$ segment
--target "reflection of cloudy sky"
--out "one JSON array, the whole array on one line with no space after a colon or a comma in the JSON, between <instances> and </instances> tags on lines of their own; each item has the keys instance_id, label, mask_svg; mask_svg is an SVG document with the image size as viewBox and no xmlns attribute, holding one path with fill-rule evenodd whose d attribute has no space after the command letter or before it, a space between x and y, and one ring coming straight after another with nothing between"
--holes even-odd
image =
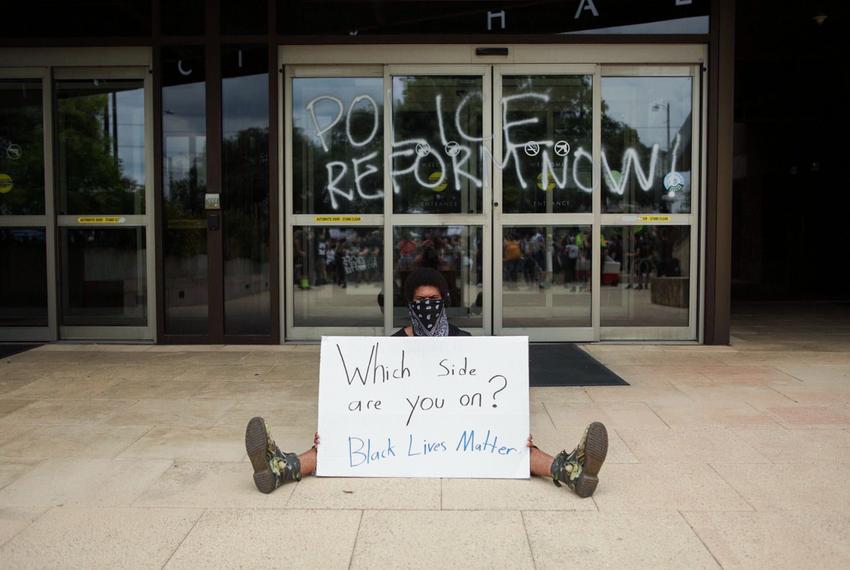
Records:
<instances>
[{"instance_id":1,"label":"reflection of cloudy sky","mask_svg":"<svg viewBox=\"0 0 850 570\"><path fill-rule=\"evenodd\" d=\"M206 133L205 116L205 90L203 82L173 86L169 86L163 89L163 131L165 188L172 183L188 176L193 161L203 156L205 152ZM190 155L190 138L195 142L194 154ZM205 173L202 169L198 174L203 183Z\"/></svg>"},{"instance_id":2,"label":"reflection of cloudy sky","mask_svg":"<svg viewBox=\"0 0 850 570\"><path fill-rule=\"evenodd\" d=\"M637 130L642 143L648 146L658 144L663 151L667 147L667 115L665 105L670 104L670 130L671 146L676 135L691 112L691 77L603 77L602 82L602 98L608 107L607 114L611 118ZM660 108L653 111L653 106L659 104Z\"/></svg>"},{"instance_id":3,"label":"reflection of cloudy sky","mask_svg":"<svg viewBox=\"0 0 850 570\"><path fill-rule=\"evenodd\" d=\"M269 124L268 111L268 74L261 74L252 76L223 79L222 95L223 99L223 136L227 138L236 136L239 131L250 128L268 128Z\"/></svg>"}]
</instances>

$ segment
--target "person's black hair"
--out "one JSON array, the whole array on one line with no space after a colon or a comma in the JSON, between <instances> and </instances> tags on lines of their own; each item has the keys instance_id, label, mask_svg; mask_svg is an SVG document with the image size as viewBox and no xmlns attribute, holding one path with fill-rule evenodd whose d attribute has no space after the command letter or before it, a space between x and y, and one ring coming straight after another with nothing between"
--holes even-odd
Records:
<instances>
[{"instance_id":1,"label":"person's black hair","mask_svg":"<svg viewBox=\"0 0 850 570\"><path fill-rule=\"evenodd\" d=\"M448 299L449 295L448 284L444 276L440 272L435 269L427 267L419 267L410 273L410 275L405 280L403 289L404 293L404 298L406 302L411 302L415 292L420 286L432 286L438 289L443 299Z\"/></svg>"}]
</instances>

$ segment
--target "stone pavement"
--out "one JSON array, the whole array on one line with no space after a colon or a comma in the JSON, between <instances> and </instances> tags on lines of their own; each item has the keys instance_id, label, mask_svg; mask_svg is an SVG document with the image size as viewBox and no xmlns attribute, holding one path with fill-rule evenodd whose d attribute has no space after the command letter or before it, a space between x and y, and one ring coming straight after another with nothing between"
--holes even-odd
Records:
<instances>
[{"instance_id":1,"label":"stone pavement","mask_svg":"<svg viewBox=\"0 0 850 570\"><path fill-rule=\"evenodd\" d=\"M537 444L547 450L571 449L586 422L599 418L610 428L610 453L594 498L582 500L544 480L305 479L266 496L255 491L243 445L244 423L256 413L267 417L277 440L293 451L309 447L316 423L318 348L314 346L216 346L50 345L0 361L0 568L137 568L319 566L326 568L420 567L507 568L849 568L850 561L850 318L838 327L804 329L756 314L737 322L733 347L598 345L584 347L631 383L629 387L531 389L531 422Z\"/></svg>"}]
</instances>

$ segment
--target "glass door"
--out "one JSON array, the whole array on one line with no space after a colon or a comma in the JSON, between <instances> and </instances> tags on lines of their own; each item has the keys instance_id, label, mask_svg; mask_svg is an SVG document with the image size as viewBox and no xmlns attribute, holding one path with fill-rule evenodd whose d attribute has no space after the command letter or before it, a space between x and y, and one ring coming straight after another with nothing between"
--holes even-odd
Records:
<instances>
[{"instance_id":1,"label":"glass door","mask_svg":"<svg viewBox=\"0 0 850 570\"><path fill-rule=\"evenodd\" d=\"M150 142L149 75L145 68L55 70L53 88L54 134L54 176L56 191L60 339L153 339L153 307L151 302L153 257Z\"/></svg>"},{"instance_id":2,"label":"glass door","mask_svg":"<svg viewBox=\"0 0 850 570\"><path fill-rule=\"evenodd\" d=\"M306 341L330 334L390 334L408 322L401 285L413 269L423 265L441 270L449 284L449 311L451 322L476 334L528 335L532 341L696 340L701 122L699 65L538 63L570 59L530 48L517 64L428 63L427 52L401 51L398 64L355 62L357 54L339 54L344 64L312 65L310 50L286 49L297 64L287 65L284 79L284 144L286 287L285 338ZM660 47L653 55L661 61L674 55ZM432 61L463 58L437 53Z\"/></svg>"},{"instance_id":3,"label":"glass door","mask_svg":"<svg viewBox=\"0 0 850 570\"><path fill-rule=\"evenodd\" d=\"M491 202L491 68L487 66L390 66L386 73L392 96L390 174L387 187L392 189L387 204L390 232L388 246L392 246L391 270L392 320L386 323L389 333L410 323L403 292L403 284L408 275L419 266L438 269L446 278L449 290L447 309L451 323L474 334L491 334L490 264Z\"/></svg>"},{"instance_id":4,"label":"glass door","mask_svg":"<svg viewBox=\"0 0 850 570\"><path fill-rule=\"evenodd\" d=\"M595 178L593 155L595 147L594 95L598 89L597 66L526 65L522 66L495 66L494 92L497 109L494 132L495 143L494 260L495 335L527 335L533 340L589 341L594 339L594 307L599 288L593 286L597 261L594 247Z\"/></svg>"},{"instance_id":5,"label":"glass door","mask_svg":"<svg viewBox=\"0 0 850 570\"><path fill-rule=\"evenodd\" d=\"M699 68L695 66L606 66L602 68L601 89L602 107L601 192L599 256L604 262L600 281L600 339L683 340L696 338L698 236L700 172L699 165L700 101Z\"/></svg>"},{"instance_id":6,"label":"glass door","mask_svg":"<svg viewBox=\"0 0 850 570\"><path fill-rule=\"evenodd\" d=\"M0 341L41 341L54 339L56 334L55 289L49 285L55 280L53 251L54 227L52 220L52 197L45 155L50 159L48 136L50 121L48 68L0 68Z\"/></svg>"}]
</instances>

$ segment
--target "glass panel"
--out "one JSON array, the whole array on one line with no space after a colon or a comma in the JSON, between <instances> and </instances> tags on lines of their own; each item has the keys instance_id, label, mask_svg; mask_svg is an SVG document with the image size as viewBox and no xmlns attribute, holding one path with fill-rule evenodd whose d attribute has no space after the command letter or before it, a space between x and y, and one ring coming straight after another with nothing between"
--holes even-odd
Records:
<instances>
[{"instance_id":1,"label":"glass panel","mask_svg":"<svg viewBox=\"0 0 850 570\"><path fill-rule=\"evenodd\" d=\"M482 148L482 77L461 77L417 76L417 77L393 77L393 128L392 177L395 213L478 213L482 211L482 188L484 180Z\"/></svg>"},{"instance_id":2,"label":"glass panel","mask_svg":"<svg viewBox=\"0 0 850 570\"><path fill-rule=\"evenodd\" d=\"M170 0L161 2L161 29L163 35L203 35L205 30L205 8L206 2L202 0Z\"/></svg>"},{"instance_id":3,"label":"glass panel","mask_svg":"<svg viewBox=\"0 0 850 570\"><path fill-rule=\"evenodd\" d=\"M47 301L47 287L46 234L44 228L0 228L0 326L48 326Z\"/></svg>"},{"instance_id":4,"label":"glass panel","mask_svg":"<svg viewBox=\"0 0 850 570\"><path fill-rule=\"evenodd\" d=\"M383 229L370 227L295 227L294 232L293 247L294 251L294 326L348 326L352 327L383 326Z\"/></svg>"},{"instance_id":5,"label":"glass panel","mask_svg":"<svg viewBox=\"0 0 850 570\"><path fill-rule=\"evenodd\" d=\"M41 80L0 80L0 215L41 215L45 212L42 85Z\"/></svg>"},{"instance_id":6,"label":"glass panel","mask_svg":"<svg viewBox=\"0 0 850 570\"><path fill-rule=\"evenodd\" d=\"M131 325L142 326L146 324L146 253L144 228L92 229L60 228L61 266L61 278L62 325Z\"/></svg>"},{"instance_id":7,"label":"glass panel","mask_svg":"<svg viewBox=\"0 0 850 570\"><path fill-rule=\"evenodd\" d=\"M144 214L145 165L144 158L144 95L143 80L87 80L57 81L55 85L56 108L57 158L56 166L58 190L57 213L62 214Z\"/></svg>"},{"instance_id":8,"label":"glass panel","mask_svg":"<svg viewBox=\"0 0 850 570\"><path fill-rule=\"evenodd\" d=\"M449 286L448 315L450 323L462 328L478 328L483 326L483 273L482 269L483 257L482 227L478 226L444 226L410 227L394 227L393 275L394 305L393 326L400 327L411 323L403 296L403 286L406 278L416 267L431 267L439 270L445 277Z\"/></svg>"},{"instance_id":9,"label":"glass panel","mask_svg":"<svg viewBox=\"0 0 850 570\"><path fill-rule=\"evenodd\" d=\"M591 327L591 284L592 267L591 226L540 226L536 227L507 227L503 229L502 259L503 273L502 304L503 327Z\"/></svg>"},{"instance_id":10,"label":"glass panel","mask_svg":"<svg viewBox=\"0 0 850 570\"><path fill-rule=\"evenodd\" d=\"M607 213L689 213L691 209L692 176L691 159L692 137L692 81L690 77L603 77L602 82L602 210Z\"/></svg>"},{"instance_id":11,"label":"glass panel","mask_svg":"<svg viewBox=\"0 0 850 570\"><path fill-rule=\"evenodd\" d=\"M225 334L242 334L271 335L270 267L269 252L269 147L268 62L266 46L240 46L223 48L222 117L223 138L222 149L222 196L224 243L224 292Z\"/></svg>"},{"instance_id":12,"label":"glass panel","mask_svg":"<svg viewBox=\"0 0 850 570\"><path fill-rule=\"evenodd\" d=\"M204 68L202 47L163 49L162 128L163 134L163 272L165 298L165 331L169 334L207 334L208 304L207 272L208 268L206 217L203 200L206 187L206 133Z\"/></svg>"},{"instance_id":13,"label":"glass panel","mask_svg":"<svg viewBox=\"0 0 850 570\"><path fill-rule=\"evenodd\" d=\"M503 211L507 213L533 213L592 212L592 75L560 76L548 76L515 76L503 78L502 113L502 127L503 155L501 159L503 203Z\"/></svg>"},{"instance_id":14,"label":"glass panel","mask_svg":"<svg viewBox=\"0 0 850 570\"><path fill-rule=\"evenodd\" d=\"M223 34L239 34L243 35L268 33L268 18L267 1L258 1L246 2L242 0L221 0L221 26Z\"/></svg>"},{"instance_id":15,"label":"glass panel","mask_svg":"<svg viewBox=\"0 0 850 570\"><path fill-rule=\"evenodd\" d=\"M292 97L293 130L292 134L293 170L293 206L295 214L356 214L383 213L383 78L299 78L293 80Z\"/></svg>"},{"instance_id":16,"label":"glass panel","mask_svg":"<svg viewBox=\"0 0 850 570\"><path fill-rule=\"evenodd\" d=\"M601 326L687 326L689 322L690 260L690 228L686 226L628 226L620 227L608 226L602 228L602 257L605 261L602 273L601 302Z\"/></svg>"}]
</instances>

